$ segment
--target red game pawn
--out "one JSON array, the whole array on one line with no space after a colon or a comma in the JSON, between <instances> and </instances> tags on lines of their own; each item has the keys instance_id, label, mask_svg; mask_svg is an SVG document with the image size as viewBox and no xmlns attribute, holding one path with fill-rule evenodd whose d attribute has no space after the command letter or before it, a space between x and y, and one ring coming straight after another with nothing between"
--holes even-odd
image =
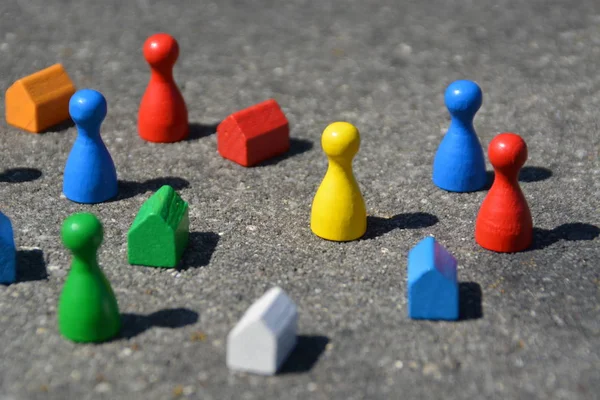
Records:
<instances>
[{"instance_id":1,"label":"red game pawn","mask_svg":"<svg viewBox=\"0 0 600 400\"><path fill-rule=\"evenodd\" d=\"M188 134L188 116L185 102L173 78L173 68L179 54L179 47L177 41L171 36L165 33L158 33L148 38L143 47L143 54L151 69L151 75L150 80L140 104L138 116L138 131L141 138L147 141L165 143L175 142L185 139Z\"/></svg>"},{"instance_id":2,"label":"red game pawn","mask_svg":"<svg viewBox=\"0 0 600 400\"><path fill-rule=\"evenodd\" d=\"M483 247L493 251L510 253L525 250L531 245L533 237L533 226L531 214L526 200L518 184L518 175L527 158L527 146L525 142L520 136L513 133L503 133L496 136L490 143L488 150L489 159L495 170L495 178L492 186L482 204L477 217L475 228L475 240Z\"/></svg>"}]
</instances>

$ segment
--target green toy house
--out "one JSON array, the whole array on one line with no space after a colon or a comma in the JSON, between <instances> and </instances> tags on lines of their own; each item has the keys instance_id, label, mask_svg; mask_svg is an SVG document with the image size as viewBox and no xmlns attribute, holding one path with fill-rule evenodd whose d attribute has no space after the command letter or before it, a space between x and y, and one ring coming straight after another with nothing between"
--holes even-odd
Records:
<instances>
[{"instance_id":1,"label":"green toy house","mask_svg":"<svg viewBox=\"0 0 600 400\"><path fill-rule=\"evenodd\" d=\"M176 192L171 186L164 185L142 205L128 233L128 260L129 264L171 268L175 267L181 258L188 243L189 231L189 220L188 205Z\"/></svg>"}]
</instances>

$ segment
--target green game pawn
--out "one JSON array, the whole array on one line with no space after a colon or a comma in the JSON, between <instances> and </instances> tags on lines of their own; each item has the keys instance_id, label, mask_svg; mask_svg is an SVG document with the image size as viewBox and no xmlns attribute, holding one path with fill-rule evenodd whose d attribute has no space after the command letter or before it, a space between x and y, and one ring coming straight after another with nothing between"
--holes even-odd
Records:
<instances>
[{"instance_id":1,"label":"green game pawn","mask_svg":"<svg viewBox=\"0 0 600 400\"><path fill-rule=\"evenodd\" d=\"M99 267L97 260L97 251L103 240L103 228L97 217L89 213L77 213L70 216L64 221L61 231L62 240L65 246L71 251L73 256L70 270L61 294L58 307L58 323L61 334L71 340L77 342L101 342L112 338L119 333L121 324L120 315L116 298L109 282Z\"/></svg>"}]
</instances>

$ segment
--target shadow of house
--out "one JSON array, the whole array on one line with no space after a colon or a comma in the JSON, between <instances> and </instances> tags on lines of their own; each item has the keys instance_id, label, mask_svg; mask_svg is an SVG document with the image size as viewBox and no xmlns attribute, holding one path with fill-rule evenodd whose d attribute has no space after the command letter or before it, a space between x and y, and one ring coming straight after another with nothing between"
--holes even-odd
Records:
<instances>
[{"instance_id":1,"label":"shadow of house","mask_svg":"<svg viewBox=\"0 0 600 400\"><path fill-rule=\"evenodd\" d=\"M299 335L297 338L297 342L296 346L286 361L282 366L278 374L285 374L302 373L310 371L317 362L325 350L329 340L326 336L314 335Z\"/></svg>"},{"instance_id":2,"label":"shadow of house","mask_svg":"<svg viewBox=\"0 0 600 400\"><path fill-rule=\"evenodd\" d=\"M75 125L74 121L70 118L69 118L55 125L49 127L43 130L41 133L49 133L60 132L68 130L70 128L74 127Z\"/></svg>"},{"instance_id":3,"label":"shadow of house","mask_svg":"<svg viewBox=\"0 0 600 400\"><path fill-rule=\"evenodd\" d=\"M258 167L264 167L278 164L283 161L287 159L306 152L313 148L313 143L309 140L294 138L290 138L290 149L286 152L280 155L264 161L255 166Z\"/></svg>"},{"instance_id":4,"label":"shadow of house","mask_svg":"<svg viewBox=\"0 0 600 400\"><path fill-rule=\"evenodd\" d=\"M177 268L179 270L185 270L189 268L200 267L208 265L220 238L219 234L212 232L190 232L189 237L189 242L186 250L183 255L183 257Z\"/></svg>"},{"instance_id":5,"label":"shadow of house","mask_svg":"<svg viewBox=\"0 0 600 400\"><path fill-rule=\"evenodd\" d=\"M459 321L478 319L483 317L482 300L482 290L480 284L473 282L459 282Z\"/></svg>"}]
</instances>

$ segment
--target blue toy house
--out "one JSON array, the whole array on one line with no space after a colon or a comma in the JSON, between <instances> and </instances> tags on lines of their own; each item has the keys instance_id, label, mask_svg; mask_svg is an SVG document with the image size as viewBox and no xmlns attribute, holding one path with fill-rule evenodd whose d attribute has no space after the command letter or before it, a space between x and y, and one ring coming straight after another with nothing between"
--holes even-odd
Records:
<instances>
[{"instance_id":1,"label":"blue toy house","mask_svg":"<svg viewBox=\"0 0 600 400\"><path fill-rule=\"evenodd\" d=\"M15 282L16 278L16 250L14 240L12 225L10 219L2 213L0 211L0 284L10 284Z\"/></svg>"},{"instance_id":2,"label":"blue toy house","mask_svg":"<svg viewBox=\"0 0 600 400\"><path fill-rule=\"evenodd\" d=\"M457 261L451 254L432 237L426 237L410 250L408 257L408 316L413 319L452 320L458 319L459 313L459 294L457 278Z\"/></svg>"}]
</instances>

